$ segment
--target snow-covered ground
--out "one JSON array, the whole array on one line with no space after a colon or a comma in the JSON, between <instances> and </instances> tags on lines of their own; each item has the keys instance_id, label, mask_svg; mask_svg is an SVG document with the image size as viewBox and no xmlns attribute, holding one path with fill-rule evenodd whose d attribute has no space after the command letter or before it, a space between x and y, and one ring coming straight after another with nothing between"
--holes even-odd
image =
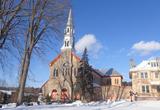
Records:
<instances>
[{"instance_id":1,"label":"snow-covered ground","mask_svg":"<svg viewBox=\"0 0 160 110\"><path fill-rule=\"evenodd\" d=\"M15 107L15 104L5 105L4 104L2 109L0 109L1 110L160 110L160 101L140 101L132 102L121 100L123 101L111 102L113 103L105 102L97 102L83 103L79 101L73 102L75 103L67 104L57 104L55 103L51 105L38 105L34 104L34 106L28 106L30 107L23 106Z\"/></svg>"}]
</instances>

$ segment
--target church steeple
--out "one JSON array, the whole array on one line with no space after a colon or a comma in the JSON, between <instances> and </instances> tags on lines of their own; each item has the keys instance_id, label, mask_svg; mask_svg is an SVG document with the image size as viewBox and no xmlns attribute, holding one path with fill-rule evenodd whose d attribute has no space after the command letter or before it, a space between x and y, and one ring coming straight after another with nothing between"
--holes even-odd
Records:
<instances>
[{"instance_id":1,"label":"church steeple","mask_svg":"<svg viewBox=\"0 0 160 110\"><path fill-rule=\"evenodd\" d=\"M69 12L68 19L66 27L64 31L64 41L63 45L61 49L61 51L64 51L69 49L70 50L74 50L74 29L72 17L72 11L70 8Z\"/></svg>"}]
</instances>

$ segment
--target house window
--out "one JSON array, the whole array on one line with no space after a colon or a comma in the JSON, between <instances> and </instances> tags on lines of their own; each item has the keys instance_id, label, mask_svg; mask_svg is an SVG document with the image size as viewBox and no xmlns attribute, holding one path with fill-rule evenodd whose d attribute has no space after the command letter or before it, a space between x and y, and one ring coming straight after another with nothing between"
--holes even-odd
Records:
<instances>
[{"instance_id":1,"label":"house window","mask_svg":"<svg viewBox=\"0 0 160 110\"><path fill-rule=\"evenodd\" d=\"M155 72L155 78L159 78L159 73L157 72Z\"/></svg>"},{"instance_id":2,"label":"house window","mask_svg":"<svg viewBox=\"0 0 160 110\"><path fill-rule=\"evenodd\" d=\"M144 79L148 78L148 73L146 72L141 72L141 78Z\"/></svg>"},{"instance_id":3,"label":"house window","mask_svg":"<svg viewBox=\"0 0 160 110\"><path fill-rule=\"evenodd\" d=\"M119 80L117 79L115 79L115 84L119 84Z\"/></svg>"},{"instance_id":4,"label":"house window","mask_svg":"<svg viewBox=\"0 0 160 110\"><path fill-rule=\"evenodd\" d=\"M142 88L142 93L149 93L149 86L147 85L143 85Z\"/></svg>"},{"instance_id":5,"label":"house window","mask_svg":"<svg viewBox=\"0 0 160 110\"><path fill-rule=\"evenodd\" d=\"M160 92L160 86L157 86L157 92Z\"/></svg>"},{"instance_id":6,"label":"house window","mask_svg":"<svg viewBox=\"0 0 160 110\"><path fill-rule=\"evenodd\" d=\"M142 72L141 74L141 78L144 78L144 74Z\"/></svg>"},{"instance_id":7,"label":"house window","mask_svg":"<svg viewBox=\"0 0 160 110\"><path fill-rule=\"evenodd\" d=\"M119 84L119 80L117 78L117 84Z\"/></svg>"},{"instance_id":8,"label":"house window","mask_svg":"<svg viewBox=\"0 0 160 110\"><path fill-rule=\"evenodd\" d=\"M146 71L145 74L145 78L148 78L148 75Z\"/></svg>"}]
</instances>

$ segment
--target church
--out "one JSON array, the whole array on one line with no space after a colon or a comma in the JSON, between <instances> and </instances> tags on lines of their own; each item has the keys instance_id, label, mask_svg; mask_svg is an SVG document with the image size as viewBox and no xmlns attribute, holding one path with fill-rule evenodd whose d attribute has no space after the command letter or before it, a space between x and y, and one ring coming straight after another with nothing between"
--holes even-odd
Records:
<instances>
[{"instance_id":1,"label":"church","mask_svg":"<svg viewBox=\"0 0 160 110\"><path fill-rule=\"evenodd\" d=\"M76 76L78 72L79 63L80 61L80 57L77 56L75 52L74 43L75 45L74 36L74 26L72 18L72 12L70 8L69 12L68 19L64 33L64 42L62 47L61 48L61 52L54 60L50 62L49 69L50 67L50 73L49 78L41 87L43 95L45 96L49 95L53 101L60 100L65 97L66 97L69 99L71 99L71 95L75 95L73 97L77 99L79 99L79 94L75 93L72 94L73 87L75 87L76 81ZM92 73L94 82L95 91L101 91L101 86L104 85L108 85L106 84L112 85L113 82L113 85L121 86L122 81L122 77L119 73L112 69L111 72L109 69L109 73L108 75L107 71L103 72L99 70L95 69L92 69ZM74 88L74 93L76 90L76 88Z\"/></svg>"},{"instance_id":2,"label":"church","mask_svg":"<svg viewBox=\"0 0 160 110\"><path fill-rule=\"evenodd\" d=\"M60 99L61 95L61 94L59 93L64 92L69 98L71 94L71 89L70 87L71 81L74 83L76 81L75 76L77 74L78 64L80 60L80 58L75 54L74 43L74 26L72 20L72 14L71 9L69 12L68 19L64 34L64 43L61 49L61 53L51 62L49 66L50 66L50 74L49 78L46 82L42 87L42 92L45 96L48 94L50 94L53 99L55 98L55 100L58 99ZM54 96L54 93L56 93L56 96ZM71 80L69 79L73 79Z\"/></svg>"}]
</instances>

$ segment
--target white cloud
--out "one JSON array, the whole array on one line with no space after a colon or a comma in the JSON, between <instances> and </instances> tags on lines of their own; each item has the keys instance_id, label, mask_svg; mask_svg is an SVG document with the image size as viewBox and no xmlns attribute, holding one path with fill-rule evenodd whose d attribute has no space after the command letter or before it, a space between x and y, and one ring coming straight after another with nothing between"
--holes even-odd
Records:
<instances>
[{"instance_id":1,"label":"white cloud","mask_svg":"<svg viewBox=\"0 0 160 110\"><path fill-rule=\"evenodd\" d=\"M78 41L75 45L75 46L77 53L83 53L85 46L92 55L93 53L95 57L98 53L98 51L99 53L102 48L102 46L100 42L98 41L97 40L95 36L96 35L91 34L87 34L85 35L80 39Z\"/></svg>"},{"instance_id":2,"label":"white cloud","mask_svg":"<svg viewBox=\"0 0 160 110\"><path fill-rule=\"evenodd\" d=\"M132 47L132 51L133 49L132 53L138 52L139 53L142 55L146 55L151 54L151 53L156 51L160 51L160 42L154 41L144 42L146 41L141 41L137 43L135 43Z\"/></svg>"}]
</instances>

